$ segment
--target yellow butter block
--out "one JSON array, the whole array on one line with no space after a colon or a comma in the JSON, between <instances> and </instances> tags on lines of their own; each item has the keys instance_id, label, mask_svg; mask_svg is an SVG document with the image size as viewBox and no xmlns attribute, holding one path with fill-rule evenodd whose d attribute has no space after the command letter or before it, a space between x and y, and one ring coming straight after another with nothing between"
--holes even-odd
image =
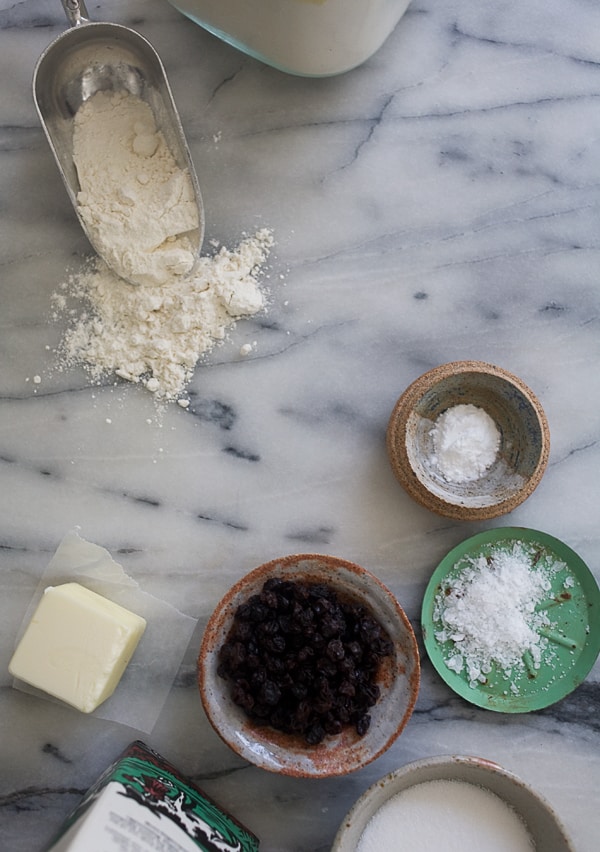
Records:
<instances>
[{"instance_id":1,"label":"yellow butter block","mask_svg":"<svg viewBox=\"0 0 600 852\"><path fill-rule=\"evenodd\" d=\"M86 713L90 713L112 695L131 658L146 627L145 619L74 582L46 589L46 590L9 664L9 670L12 675Z\"/></svg>"}]
</instances>

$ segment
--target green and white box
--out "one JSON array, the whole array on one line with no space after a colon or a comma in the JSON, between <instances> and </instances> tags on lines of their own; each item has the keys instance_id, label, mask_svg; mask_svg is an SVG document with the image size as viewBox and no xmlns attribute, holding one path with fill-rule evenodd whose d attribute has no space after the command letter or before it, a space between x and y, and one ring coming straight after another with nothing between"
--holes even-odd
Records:
<instances>
[{"instance_id":1,"label":"green and white box","mask_svg":"<svg viewBox=\"0 0 600 852\"><path fill-rule=\"evenodd\" d=\"M47 852L155 852L256 852L260 844L255 836L196 787L163 758L139 740L132 743L87 792L82 801L64 824L59 834L47 848Z\"/></svg>"}]
</instances>

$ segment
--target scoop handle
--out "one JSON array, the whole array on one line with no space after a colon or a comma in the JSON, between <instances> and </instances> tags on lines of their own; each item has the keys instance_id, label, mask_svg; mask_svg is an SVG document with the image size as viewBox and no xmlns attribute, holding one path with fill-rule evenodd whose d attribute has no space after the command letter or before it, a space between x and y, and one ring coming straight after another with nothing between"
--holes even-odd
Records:
<instances>
[{"instance_id":1,"label":"scoop handle","mask_svg":"<svg viewBox=\"0 0 600 852\"><path fill-rule=\"evenodd\" d=\"M89 17L84 0L62 0L62 4L68 20L71 27L76 27L89 22Z\"/></svg>"}]
</instances>

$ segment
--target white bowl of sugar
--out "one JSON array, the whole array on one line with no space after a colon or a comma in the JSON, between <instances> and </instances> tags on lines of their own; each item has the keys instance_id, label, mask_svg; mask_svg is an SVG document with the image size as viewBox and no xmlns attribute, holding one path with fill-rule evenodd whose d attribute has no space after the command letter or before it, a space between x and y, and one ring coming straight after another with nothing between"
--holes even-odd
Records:
<instances>
[{"instance_id":1,"label":"white bowl of sugar","mask_svg":"<svg viewBox=\"0 0 600 852\"><path fill-rule=\"evenodd\" d=\"M358 800L343 820L334 841L331 852L377 852L399 848L424 852L463 852L467 849L475 849L479 852L575 852L558 817L546 801L516 776L491 761L471 756L438 756L413 762L389 774L372 785Z\"/></svg>"},{"instance_id":2,"label":"white bowl of sugar","mask_svg":"<svg viewBox=\"0 0 600 852\"><path fill-rule=\"evenodd\" d=\"M501 367L477 361L457 361L440 365L417 378L399 398L390 417L386 434L388 457L396 478L415 501L437 514L459 520L484 520L508 513L527 499L539 484L548 463L550 440L547 418L538 399L522 380Z\"/></svg>"}]
</instances>

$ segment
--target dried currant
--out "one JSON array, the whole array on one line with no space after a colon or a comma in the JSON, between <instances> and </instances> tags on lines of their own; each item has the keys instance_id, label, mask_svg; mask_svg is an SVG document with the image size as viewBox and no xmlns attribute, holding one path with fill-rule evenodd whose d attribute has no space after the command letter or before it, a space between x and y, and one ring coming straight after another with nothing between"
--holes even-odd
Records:
<instances>
[{"instance_id":1,"label":"dried currant","mask_svg":"<svg viewBox=\"0 0 600 852\"><path fill-rule=\"evenodd\" d=\"M378 700L380 692L375 679L382 658L393 653L393 647L385 631L365 607L339 599L334 589L323 583L314 584L271 578L265 582L259 594L253 595L238 607L230 633L220 650L217 671L220 676L230 681L232 700L260 725L268 724L282 731L302 736L308 744L317 745L328 735L338 735L347 724L353 724L359 736L364 736L370 725L369 708Z\"/></svg>"}]
</instances>

